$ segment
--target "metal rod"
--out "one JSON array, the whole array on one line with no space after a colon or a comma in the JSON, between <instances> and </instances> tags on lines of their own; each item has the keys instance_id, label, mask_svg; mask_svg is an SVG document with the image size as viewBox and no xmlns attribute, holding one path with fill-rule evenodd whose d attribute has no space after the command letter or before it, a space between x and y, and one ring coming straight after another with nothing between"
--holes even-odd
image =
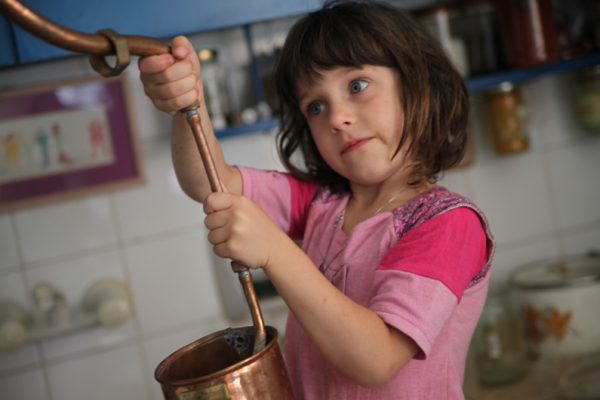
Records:
<instances>
[{"instance_id":1,"label":"metal rod","mask_svg":"<svg viewBox=\"0 0 600 400\"><path fill-rule=\"evenodd\" d=\"M212 192L224 192L225 190L223 185L218 176L217 169L206 138L201 125L201 119L198 112L199 105L197 101L192 104L192 105L181 110L185 115L192 132L194 138L204 166L211 188Z\"/></svg>"},{"instance_id":2,"label":"metal rod","mask_svg":"<svg viewBox=\"0 0 600 400\"><path fill-rule=\"evenodd\" d=\"M0 0L0 14L2 14L28 32L58 47L94 56L102 56L116 54L115 44L107 35L81 33L59 25L34 12L16 0ZM201 125L201 121L198 111L199 105L197 101L193 104L181 110L185 115L192 132L207 174L211 188L213 192L223 192L225 188L218 176L217 170L204 132ZM263 319L250 274L247 267L232 262L233 271L238 273L251 313L255 329L255 352L263 350L266 340L266 333ZM170 45L159 40L142 36L120 36L118 40L123 40L128 50L127 59L130 55L144 56L157 55L170 52ZM122 70L116 70L117 74Z\"/></svg>"},{"instance_id":3,"label":"metal rod","mask_svg":"<svg viewBox=\"0 0 600 400\"><path fill-rule=\"evenodd\" d=\"M252 282L252 277L248 267L242 265L232 260L231 265L233 271L238 273L238 277L243 288L247 303L248 303L255 330L255 336L253 350L253 354L260 352L266 346L266 331L262 314Z\"/></svg>"}]
</instances>

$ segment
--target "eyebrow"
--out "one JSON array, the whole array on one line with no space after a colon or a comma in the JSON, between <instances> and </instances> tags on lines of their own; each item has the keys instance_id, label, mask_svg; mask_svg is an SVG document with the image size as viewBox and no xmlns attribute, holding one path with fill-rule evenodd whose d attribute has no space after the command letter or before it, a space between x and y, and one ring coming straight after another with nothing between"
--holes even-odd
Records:
<instances>
[{"instance_id":1,"label":"eyebrow","mask_svg":"<svg viewBox=\"0 0 600 400\"><path fill-rule=\"evenodd\" d=\"M310 88L316 85L312 84L304 84L301 86L305 89L300 89L302 88L298 87L298 104L302 104L305 99L310 96L310 92L311 92Z\"/></svg>"}]
</instances>

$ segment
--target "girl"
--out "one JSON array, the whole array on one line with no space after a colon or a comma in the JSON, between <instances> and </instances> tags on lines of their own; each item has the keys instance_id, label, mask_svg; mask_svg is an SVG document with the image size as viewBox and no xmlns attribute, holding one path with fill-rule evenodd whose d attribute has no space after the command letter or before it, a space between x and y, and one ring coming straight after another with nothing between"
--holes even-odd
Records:
<instances>
[{"instance_id":1,"label":"girl","mask_svg":"<svg viewBox=\"0 0 600 400\"><path fill-rule=\"evenodd\" d=\"M466 352L486 297L493 243L484 215L467 199L435 184L438 175L461 160L466 139L468 100L464 84L438 45L416 23L391 6L373 2L333 2L299 20L290 31L275 72L281 115L281 131L277 139L281 157L290 173L268 172L227 165L212 130L205 107L201 111L219 174L229 193L211 193L200 159L184 118L175 111L203 98L199 64L192 47L183 36L173 39L172 54L144 58L139 65L146 93L159 109L173 114L172 155L179 182L188 195L204 204L209 241L217 255L262 268L291 310L286 330L285 358L296 399L461 399ZM297 166L291 160L298 151L303 157L305 165ZM301 238L302 250L293 240Z\"/></svg>"}]
</instances>

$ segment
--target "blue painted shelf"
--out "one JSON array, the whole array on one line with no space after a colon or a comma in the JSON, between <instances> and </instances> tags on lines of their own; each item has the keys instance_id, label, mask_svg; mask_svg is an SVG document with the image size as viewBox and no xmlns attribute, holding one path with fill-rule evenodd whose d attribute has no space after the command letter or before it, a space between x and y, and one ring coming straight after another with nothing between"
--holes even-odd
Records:
<instances>
[{"instance_id":1,"label":"blue painted shelf","mask_svg":"<svg viewBox=\"0 0 600 400\"><path fill-rule=\"evenodd\" d=\"M221 139L231 137L237 136L243 134L269 131L279 126L279 120L275 118L268 120L260 121L254 124L240 125L233 126L222 130L215 131L217 137Z\"/></svg>"},{"instance_id":2,"label":"blue painted shelf","mask_svg":"<svg viewBox=\"0 0 600 400\"><path fill-rule=\"evenodd\" d=\"M515 83L523 82L535 79L547 75L564 73L598 65L600 65L600 53L595 53L561 62L530 68L503 71L491 74L470 78L466 82L469 91L473 93L491 89L503 82L508 81ZM253 124L233 126L216 132L218 138L226 138L249 133L262 132L269 131L278 127L279 121L275 118L258 122Z\"/></svg>"},{"instance_id":3,"label":"blue painted shelf","mask_svg":"<svg viewBox=\"0 0 600 400\"><path fill-rule=\"evenodd\" d=\"M598 65L600 64L600 53L594 53L566 61L531 68L515 69L477 77L469 78L466 82L469 91L474 92L483 91L494 87L503 82L508 81L517 83L539 78L546 75L564 73Z\"/></svg>"}]
</instances>

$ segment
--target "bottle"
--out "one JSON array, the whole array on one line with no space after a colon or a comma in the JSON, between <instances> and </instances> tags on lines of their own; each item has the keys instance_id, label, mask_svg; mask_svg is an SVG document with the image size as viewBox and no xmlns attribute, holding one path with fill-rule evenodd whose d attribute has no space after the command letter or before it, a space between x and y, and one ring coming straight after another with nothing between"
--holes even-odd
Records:
<instances>
[{"instance_id":1,"label":"bottle","mask_svg":"<svg viewBox=\"0 0 600 400\"><path fill-rule=\"evenodd\" d=\"M529 67L549 63L559 59L559 48L557 31L552 0L495 0L495 5L498 13L504 45L509 66L517 68Z\"/></svg>"},{"instance_id":2,"label":"bottle","mask_svg":"<svg viewBox=\"0 0 600 400\"><path fill-rule=\"evenodd\" d=\"M489 120L491 133L496 153L501 154L508 154L521 152L527 150L529 146L529 140L526 131L525 109L522 100L520 90L512 82L503 82L490 92L489 99Z\"/></svg>"},{"instance_id":3,"label":"bottle","mask_svg":"<svg viewBox=\"0 0 600 400\"><path fill-rule=\"evenodd\" d=\"M459 32L459 11L455 6L445 5L431 7L419 13L419 20L426 30L438 41L446 55L454 67L461 76L465 77L469 75L469 68L467 56L467 51L465 43Z\"/></svg>"},{"instance_id":4,"label":"bottle","mask_svg":"<svg viewBox=\"0 0 600 400\"><path fill-rule=\"evenodd\" d=\"M213 49L202 49L197 53L201 64L201 74L204 90L204 95L206 104L214 130L221 130L227 127L227 123L226 116L229 112L228 96L222 67L219 62L218 57L218 52Z\"/></svg>"}]
</instances>

